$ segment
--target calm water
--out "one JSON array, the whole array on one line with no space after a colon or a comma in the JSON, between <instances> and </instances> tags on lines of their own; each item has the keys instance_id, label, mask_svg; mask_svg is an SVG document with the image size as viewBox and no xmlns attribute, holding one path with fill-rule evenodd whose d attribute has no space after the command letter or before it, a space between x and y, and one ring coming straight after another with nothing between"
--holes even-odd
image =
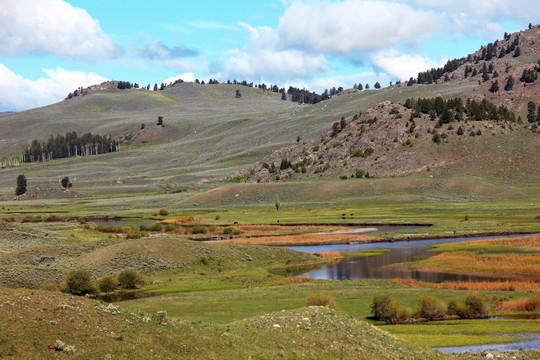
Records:
<instances>
[{"instance_id":1,"label":"calm water","mask_svg":"<svg viewBox=\"0 0 540 360\"><path fill-rule=\"evenodd\" d=\"M490 352L516 351L523 350L536 350L540 348L540 333L527 333L523 334L514 334L502 335L504 336L521 337L528 338L528 340L503 344L491 344L470 346L452 347L445 347L435 348L435 349L445 353L458 353L467 351L470 352L479 352L483 351Z\"/></svg>"},{"instance_id":2,"label":"calm water","mask_svg":"<svg viewBox=\"0 0 540 360\"><path fill-rule=\"evenodd\" d=\"M420 260L435 255L434 251L429 251L431 245L442 243L457 242L468 240L479 240L506 237L520 237L529 235L498 236L471 238L452 238L432 240L423 240L362 244L317 246L288 247L294 250L308 252L321 252L328 251L351 252L373 249L387 249L391 251L375 256L345 258L338 263L326 265L318 269L301 274L299 276L318 279L353 280L370 279L390 279L394 278L413 279L428 282L497 280L497 278L492 277L469 275L461 275L446 273L425 272L414 270L401 270L385 268L386 265Z\"/></svg>"}]
</instances>

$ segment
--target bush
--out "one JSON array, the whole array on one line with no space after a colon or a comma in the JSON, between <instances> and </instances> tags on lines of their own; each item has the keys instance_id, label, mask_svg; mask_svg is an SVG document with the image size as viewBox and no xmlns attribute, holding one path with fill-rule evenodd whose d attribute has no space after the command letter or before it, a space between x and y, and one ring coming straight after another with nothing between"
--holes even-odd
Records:
<instances>
[{"instance_id":1,"label":"bush","mask_svg":"<svg viewBox=\"0 0 540 360\"><path fill-rule=\"evenodd\" d=\"M176 230L176 225L172 224L167 224L165 227L165 232L170 232Z\"/></svg>"},{"instance_id":2,"label":"bush","mask_svg":"<svg viewBox=\"0 0 540 360\"><path fill-rule=\"evenodd\" d=\"M329 294L323 293L317 293L313 294L309 294L306 299L306 306L326 306L333 309L337 309L338 307L336 302L333 296Z\"/></svg>"},{"instance_id":3,"label":"bush","mask_svg":"<svg viewBox=\"0 0 540 360\"><path fill-rule=\"evenodd\" d=\"M116 277L111 275L107 275L102 277L102 278L98 280L98 287L101 292L110 292L114 291L117 287L118 285L118 281Z\"/></svg>"},{"instance_id":4,"label":"bush","mask_svg":"<svg viewBox=\"0 0 540 360\"><path fill-rule=\"evenodd\" d=\"M50 291L54 292L58 291L58 287L55 283L49 282L50 283L45 283L41 285L41 290L46 291Z\"/></svg>"},{"instance_id":5,"label":"bush","mask_svg":"<svg viewBox=\"0 0 540 360\"><path fill-rule=\"evenodd\" d=\"M208 229L206 227L198 225L196 225L191 229L191 233L194 234L206 234L208 233Z\"/></svg>"},{"instance_id":6,"label":"bush","mask_svg":"<svg viewBox=\"0 0 540 360\"><path fill-rule=\"evenodd\" d=\"M75 295L83 295L95 292L95 288L92 282L92 276L90 272L86 270L80 269L76 270L72 270L67 276L65 280L66 286L66 290L71 293Z\"/></svg>"},{"instance_id":7,"label":"bush","mask_svg":"<svg viewBox=\"0 0 540 360\"><path fill-rule=\"evenodd\" d=\"M148 231L159 232L163 231L162 230L162 226L161 224L156 222L157 223L152 224L149 228L147 228Z\"/></svg>"},{"instance_id":8,"label":"bush","mask_svg":"<svg viewBox=\"0 0 540 360\"><path fill-rule=\"evenodd\" d=\"M489 316L489 308L486 300L484 296L477 292L469 292L465 299L465 304L470 311L469 318L484 318Z\"/></svg>"},{"instance_id":9,"label":"bush","mask_svg":"<svg viewBox=\"0 0 540 360\"><path fill-rule=\"evenodd\" d=\"M440 320L444 319L448 309L448 306L445 301L442 300L430 295L425 294L420 297L418 304L418 315L428 320Z\"/></svg>"},{"instance_id":10,"label":"bush","mask_svg":"<svg viewBox=\"0 0 540 360\"><path fill-rule=\"evenodd\" d=\"M163 208L159 210L159 214L162 216L166 216L169 215L169 211L167 209Z\"/></svg>"},{"instance_id":11,"label":"bush","mask_svg":"<svg viewBox=\"0 0 540 360\"><path fill-rule=\"evenodd\" d=\"M121 287L125 289L136 289L138 284L139 285L143 285L144 281L141 275L136 271L132 269L128 269L121 271L119 275L118 276L118 282Z\"/></svg>"},{"instance_id":12,"label":"bush","mask_svg":"<svg viewBox=\"0 0 540 360\"><path fill-rule=\"evenodd\" d=\"M412 322L412 312L409 308L405 308L401 306L399 300L392 298L386 295L379 295L374 298L373 302L370 306L371 312L377 320L382 320L389 324L399 324L408 323Z\"/></svg>"}]
</instances>

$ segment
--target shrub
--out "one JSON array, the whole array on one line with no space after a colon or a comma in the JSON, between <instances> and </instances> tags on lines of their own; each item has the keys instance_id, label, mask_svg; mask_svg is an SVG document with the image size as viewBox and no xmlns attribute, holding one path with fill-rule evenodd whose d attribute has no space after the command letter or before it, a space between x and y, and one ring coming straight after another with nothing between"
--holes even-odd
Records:
<instances>
[{"instance_id":1,"label":"shrub","mask_svg":"<svg viewBox=\"0 0 540 360\"><path fill-rule=\"evenodd\" d=\"M117 287L118 285L118 281L116 277L111 275L107 275L102 277L102 278L98 280L98 287L101 292L110 292L114 291Z\"/></svg>"},{"instance_id":2,"label":"shrub","mask_svg":"<svg viewBox=\"0 0 540 360\"><path fill-rule=\"evenodd\" d=\"M171 225L170 223L165 226L165 232L170 232L176 230L176 225L172 224Z\"/></svg>"},{"instance_id":3,"label":"shrub","mask_svg":"<svg viewBox=\"0 0 540 360\"><path fill-rule=\"evenodd\" d=\"M379 295L374 298L373 302L370 306L371 312L377 320L382 320L389 324L401 324L408 323L412 322L412 312L410 308L406 308L402 307L400 302L396 299L390 297L386 295Z\"/></svg>"},{"instance_id":4,"label":"shrub","mask_svg":"<svg viewBox=\"0 0 540 360\"><path fill-rule=\"evenodd\" d=\"M41 285L41 290L46 291L50 291L54 292L58 291L58 287L55 283L49 282L50 283L45 283Z\"/></svg>"},{"instance_id":5,"label":"shrub","mask_svg":"<svg viewBox=\"0 0 540 360\"><path fill-rule=\"evenodd\" d=\"M72 270L67 276L65 280L66 286L66 290L71 293L75 295L83 295L94 292L95 288L92 282L92 276L90 272L86 270L80 269Z\"/></svg>"},{"instance_id":6,"label":"shrub","mask_svg":"<svg viewBox=\"0 0 540 360\"><path fill-rule=\"evenodd\" d=\"M208 233L208 229L205 227L204 226L196 225L191 229L191 233L194 234L204 234Z\"/></svg>"},{"instance_id":7,"label":"shrub","mask_svg":"<svg viewBox=\"0 0 540 360\"><path fill-rule=\"evenodd\" d=\"M121 271L119 275L118 276L118 282L121 287L125 289L136 289L138 284L139 285L143 285L144 281L141 275L136 271L132 269L126 269L122 271Z\"/></svg>"},{"instance_id":8,"label":"shrub","mask_svg":"<svg viewBox=\"0 0 540 360\"><path fill-rule=\"evenodd\" d=\"M161 224L156 222L157 223L152 224L147 230L149 231L160 232L162 231L162 226Z\"/></svg>"},{"instance_id":9,"label":"shrub","mask_svg":"<svg viewBox=\"0 0 540 360\"><path fill-rule=\"evenodd\" d=\"M323 293L316 293L314 294L309 294L306 299L306 306L326 306L333 309L338 309L337 304L333 296L329 294Z\"/></svg>"},{"instance_id":10,"label":"shrub","mask_svg":"<svg viewBox=\"0 0 540 360\"><path fill-rule=\"evenodd\" d=\"M418 315L428 320L440 320L444 319L448 309L446 302L440 299L430 295L424 294L419 298L418 307Z\"/></svg>"},{"instance_id":11,"label":"shrub","mask_svg":"<svg viewBox=\"0 0 540 360\"><path fill-rule=\"evenodd\" d=\"M127 233L126 234L126 239L140 239L141 237L141 233L137 231L131 231Z\"/></svg>"},{"instance_id":12,"label":"shrub","mask_svg":"<svg viewBox=\"0 0 540 360\"><path fill-rule=\"evenodd\" d=\"M169 215L169 211L167 209L163 208L159 210L159 214L162 216L166 216Z\"/></svg>"},{"instance_id":13,"label":"shrub","mask_svg":"<svg viewBox=\"0 0 540 360\"><path fill-rule=\"evenodd\" d=\"M469 318L484 318L489 316L489 308L485 298L481 293L475 292L474 291L468 293L465 299L465 304L470 310Z\"/></svg>"}]
</instances>

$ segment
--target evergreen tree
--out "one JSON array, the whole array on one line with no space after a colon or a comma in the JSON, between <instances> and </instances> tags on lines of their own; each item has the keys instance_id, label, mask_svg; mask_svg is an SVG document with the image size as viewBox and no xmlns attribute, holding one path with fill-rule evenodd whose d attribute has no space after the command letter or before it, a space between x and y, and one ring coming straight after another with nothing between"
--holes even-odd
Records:
<instances>
[{"instance_id":1,"label":"evergreen tree","mask_svg":"<svg viewBox=\"0 0 540 360\"><path fill-rule=\"evenodd\" d=\"M287 101L285 100L287 100L287 96L285 92L286 91L283 91L281 96L281 100Z\"/></svg>"},{"instance_id":2,"label":"evergreen tree","mask_svg":"<svg viewBox=\"0 0 540 360\"><path fill-rule=\"evenodd\" d=\"M513 55L513 57L519 57L521 54L521 50L519 46L517 46Z\"/></svg>"},{"instance_id":3,"label":"evergreen tree","mask_svg":"<svg viewBox=\"0 0 540 360\"><path fill-rule=\"evenodd\" d=\"M242 95L241 94L240 90L237 89L235 93L235 98L241 98Z\"/></svg>"},{"instance_id":4,"label":"evergreen tree","mask_svg":"<svg viewBox=\"0 0 540 360\"><path fill-rule=\"evenodd\" d=\"M374 86L375 89L380 89L381 87L380 83L377 81Z\"/></svg>"},{"instance_id":5,"label":"evergreen tree","mask_svg":"<svg viewBox=\"0 0 540 360\"><path fill-rule=\"evenodd\" d=\"M514 85L514 80L513 76L510 76L507 80L507 81L504 88L505 91L511 91Z\"/></svg>"},{"instance_id":6,"label":"evergreen tree","mask_svg":"<svg viewBox=\"0 0 540 360\"><path fill-rule=\"evenodd\" d=\"M495 93L499 90L499 85L498 80L495 80L495 81L491 83L491 86L489 90L490 92Z\"/></svg>"},{"instance_id":7,"label":"evergreen tree","mask_svg":"<svg viewBox=\"0 0 540 360\"><path fill-rule=\"evenodd\" d=\"M61 184L64 189L67 189L72 187L72 183L70 182L69 177L66 176L61 179Z\"/></svg>"},{"instance_id":8,"label":"evergreen tree","mask_svg":"<svg viewBox=\"0 0 540 360\"><path fill-rule=\"evenodd\" d=\"M26 193L27 189L27 181L25 175L22 174L17 177L17 183L15 193L15 195L22 195Z\"/></svg>"},{"instance_id":9,"label":"evergreen tree","mask_svg":"<svg viewBox=\"0 0 540 360\"><path fill-rule=\"evenodd\" d=\"M163 126L163 116L158 116L158 118L157 125L159 126Z\"/></svg>"},{"instance_id":10,"label":"evergreen tree","mask_svg":"<svg viewBox=\"0 0 540 360\"><path fill-rule=\"evenodd\" d=\"M527 119L529 123L533 123L537 118L536 113L536 106L534 102L530 101L528 103L528 110Z\"/></svg>"},{"instance_id":11,"label":"evergreen tree","mask_svg":"<svg viewBox=\"0 0 540 360\"><path fill-rule=\"evenodd\" d=\"M358 90L361 91L363 90L363 86L360 82L357 87Z\"/></svg>"},{"instance_id":12,"label":"evergreen tree","mask_svg":"<svg viewBox=\"0 0 540 360\"><path fill-rule=\"evenodd\" d=\"M153 91L157 91L158 90L158 86L157 83L155 83L153 89Z\"/></svg>"}]
</instances>

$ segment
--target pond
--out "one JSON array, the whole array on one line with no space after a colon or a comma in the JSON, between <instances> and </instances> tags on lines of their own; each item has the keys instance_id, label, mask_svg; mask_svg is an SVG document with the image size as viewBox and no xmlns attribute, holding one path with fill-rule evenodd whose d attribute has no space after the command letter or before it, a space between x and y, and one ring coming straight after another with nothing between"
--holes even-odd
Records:
<instances>
[{"instance_id":1,"label":"pond","mask_svg":"<svg viewBox=\"0 0 540 360\"><path fill-rule=\"evenodd\" d=\"M361 257L352 257L343 259L337 263L329 264L317 269L296 275L302 277L307 277L315 279L352 280L373 279L390 279L394 278L413 279L427 282L460 281L491 281L501 279L496 277L456 274L437 272L428 272L413 270L393 269L385 266L392 264L415 261L427 258L436 254L429 249L434 244L475 240L529 236L530 235L512 235L481 237L469 237L440 239L358 244L288 247L290 249L307 252L323 252L327 251L352 252L374 249L386 249L391 250L380 255Z\"/></svg>"}]
</instances>

